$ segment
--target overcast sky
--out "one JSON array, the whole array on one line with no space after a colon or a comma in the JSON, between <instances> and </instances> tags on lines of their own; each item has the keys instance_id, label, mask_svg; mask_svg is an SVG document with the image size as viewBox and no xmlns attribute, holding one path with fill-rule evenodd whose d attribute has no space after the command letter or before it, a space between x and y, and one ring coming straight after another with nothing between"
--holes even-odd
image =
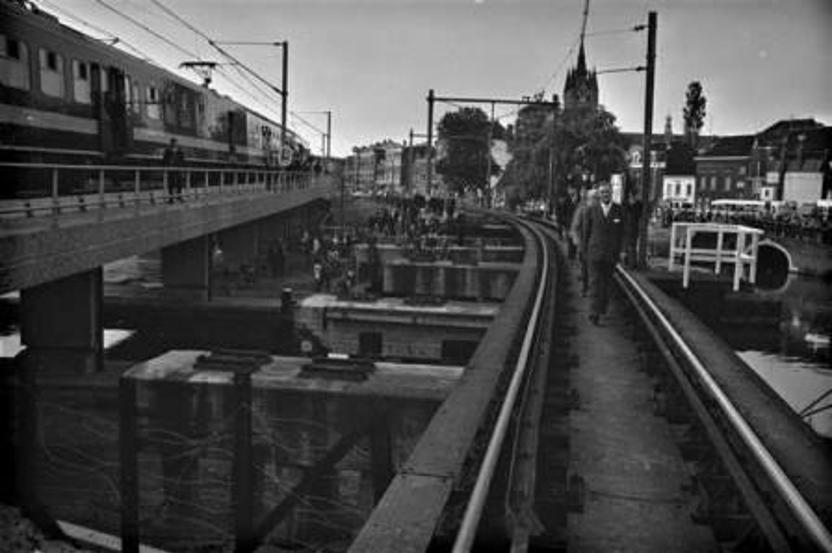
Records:
<instances>
[{"instance_id":1,"label":"overcast sky","mask_svg":"<svg viewBox=\"0 0 832 553\"><path fill-rule=\"evenodd\" d=\"M412 127L418 134L426 131L428 89L435 88L436 95L517 99L540 90L561 95L567 68L575 63L583 0L157 0L215 41L289 41L289 109L320 129L325 129L326 116L308 112L331 110L333 115L333 155L347 155L352 147L384 139L405 140ZM832 125L832 0L591 0L586 44L588 63L598 69L624 68L644 64L647 33L615 32L646 21L649 9L658 12L656 91L654 129L661 133L667 115L673 115L674 131L681 132L685 89L690 81L701 80L708 101L705 131L720 134L754 133L783 117L812 117ZM173 68L193 54L204 60L224 61L204 40L174 20L151 0L35 0L43 8L94 37L115 34L166 68ZM600 102L615 114L623 131L640 131L643 125L644 73L623 72L599 76ZM279 99L263 94L229 67L222 68L239 86L230 85L220 74L215 77L216 88L279 120ZM278 86L281 81L281 51L273 46L228 46L224 48ZM180 52L113 12L106 5L139 20L189 52ZM293 116L288 121L318 149L321 137ZM497 107L502 122L510 124L512 107ZM437 105L436 120L453 105Z\"/></svg>"}]
</instances>

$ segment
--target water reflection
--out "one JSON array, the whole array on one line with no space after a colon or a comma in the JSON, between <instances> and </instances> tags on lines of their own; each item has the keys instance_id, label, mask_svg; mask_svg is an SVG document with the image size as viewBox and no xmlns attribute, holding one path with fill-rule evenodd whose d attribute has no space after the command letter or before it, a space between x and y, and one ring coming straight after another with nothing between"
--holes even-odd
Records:
<instances>
[{"instance_id":1,"label":"water reflection","mask_svg":"<svg viewBox=\"0 0 832 553\"><path fill-rule=\"evenodd\" d=\"M826 392L832 388L832 371L820 367L794 358L784 359L781 355L754 351L744 351L737 354L751 367L798 413L802 413ZM825 409L803 419L818 433L832 439L832 409ZM823 407L832 405L832 397L827 396L811 408L808 412L817 411Z\"/></svg>"},{"instance_id":2,"label":"water reflection","mask_svg":"<svg viewBox=\"0 0 832 553\"><path fill-rule=\"evenodd\" d=\"M799 276L792 276L784 287L776 291L758 291L757 296L781 302L781 313L779 321L775 324L742 328L734 326L725 329L724 337L738 352L739 356L781 396L796 412L801 413L816 401L809 411L810 415L803 418L814 430L825 437L832 438L832 409L823 409L828 405L832 405L832 395L822 396L832 388L832 351L829 346L832 333L832 282L823 279Z\"/></svg>"}]
</instances>

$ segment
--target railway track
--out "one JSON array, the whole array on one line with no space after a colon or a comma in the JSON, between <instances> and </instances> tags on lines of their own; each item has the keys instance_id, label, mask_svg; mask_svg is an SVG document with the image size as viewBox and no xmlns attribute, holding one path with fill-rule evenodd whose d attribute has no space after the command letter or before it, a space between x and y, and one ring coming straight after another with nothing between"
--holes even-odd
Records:
<instances>
[{"instance_id":1,"label":"railway track","mask_svg":"<svg viewBox=\"0 0 832 553\"><path fill-rule=\"evenodd\" d=\"M827 506L817 493L806 493L830 461L816 443L804 444L812 454L809 468L792 463L781 464L752 421L745 419L743 398L733 399L658 305L643 280L619 267L616 277L622 302L631 313L631 338L637 342L643 366L653 385L654 413L665 420L683 462L687 477L682 491L693 507L689 518L712 534L714 547L720 551L832 551ZM488 435L488 442L451 549L455 553L483 550L520 552L572 550L570 539L580 542L579 530L569 527L570 513L580 516L589 484L570 468L570 412L581 403L569 379L580 364L568 345L576 330L575 311L569 307L568 274L560 257L556 230L541 222L514 220L527 228L538 243L540 272L526 330L508 384ZM495 539L494 524L507 533L505 539ZM502 526L495 512L500 503L504 507ZM821 488L829 484L821 474Z\"/></svg>"}]
</instances>

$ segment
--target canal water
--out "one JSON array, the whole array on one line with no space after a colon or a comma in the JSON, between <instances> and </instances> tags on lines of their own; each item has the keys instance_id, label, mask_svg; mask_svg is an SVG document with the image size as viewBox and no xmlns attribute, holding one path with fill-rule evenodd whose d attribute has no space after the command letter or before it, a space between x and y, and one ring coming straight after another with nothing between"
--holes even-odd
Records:
<instances>
[{"instance_id":1,"label":"canal water","mask_svg":"<svg viewBox=\"0 0 832 553\"><path fill-rule=\"evenodd\" d=\"M832 351L829 346L832 335L832 281L816 277L792 275L782 289L774 291L756 291L757 296L782 303L778 324L726 327L721 334L734 348L740 357L790 405L820 435L832 440Z\"/></svg>"}]
</instances>

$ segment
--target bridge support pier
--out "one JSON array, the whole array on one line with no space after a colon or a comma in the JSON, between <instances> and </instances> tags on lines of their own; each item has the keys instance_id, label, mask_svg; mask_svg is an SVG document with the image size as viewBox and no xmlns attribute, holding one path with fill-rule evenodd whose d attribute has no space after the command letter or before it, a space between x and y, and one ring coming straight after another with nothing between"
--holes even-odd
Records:
<instances>
[{"instance_id":1,"label":"bridge support pier","mask_svg":"<svg viewBox=\"0 0 832 553\"><path fill-rule=\"evenodd\" d=\"M259 234L257 225L253 224L246 224L224 230L220 234L220 240L224 254L224 263L229 267L233 269L237 269L244 264L255 266L258 253Z\"/></svg>"},{"instance_id":2,"label":"bridge support pier","mask_svg":"<svg viewBox=\"0 0 832 553\"><path fill-rule=\"evenodd\" d=\"M27 346L27 363L40 371L46 370L51 371L89 373L101 370L103 354L102 300L103 280L102 267L22 290L21 295L21 342Z\"/></svg>"},{"instance_id":3,"label":"bridge support pier","mask_svg":"<svg viewBox=\"0 0 832 553\"><path fill-rule=\"evenodd\" d=\"M202 299L208 299L210 282L211 256L211 244L207 235L198 238L182 242L161 249L161 264L162 280L165 288L185 290L192 290Z\"/></svg>"}]
</instances>

